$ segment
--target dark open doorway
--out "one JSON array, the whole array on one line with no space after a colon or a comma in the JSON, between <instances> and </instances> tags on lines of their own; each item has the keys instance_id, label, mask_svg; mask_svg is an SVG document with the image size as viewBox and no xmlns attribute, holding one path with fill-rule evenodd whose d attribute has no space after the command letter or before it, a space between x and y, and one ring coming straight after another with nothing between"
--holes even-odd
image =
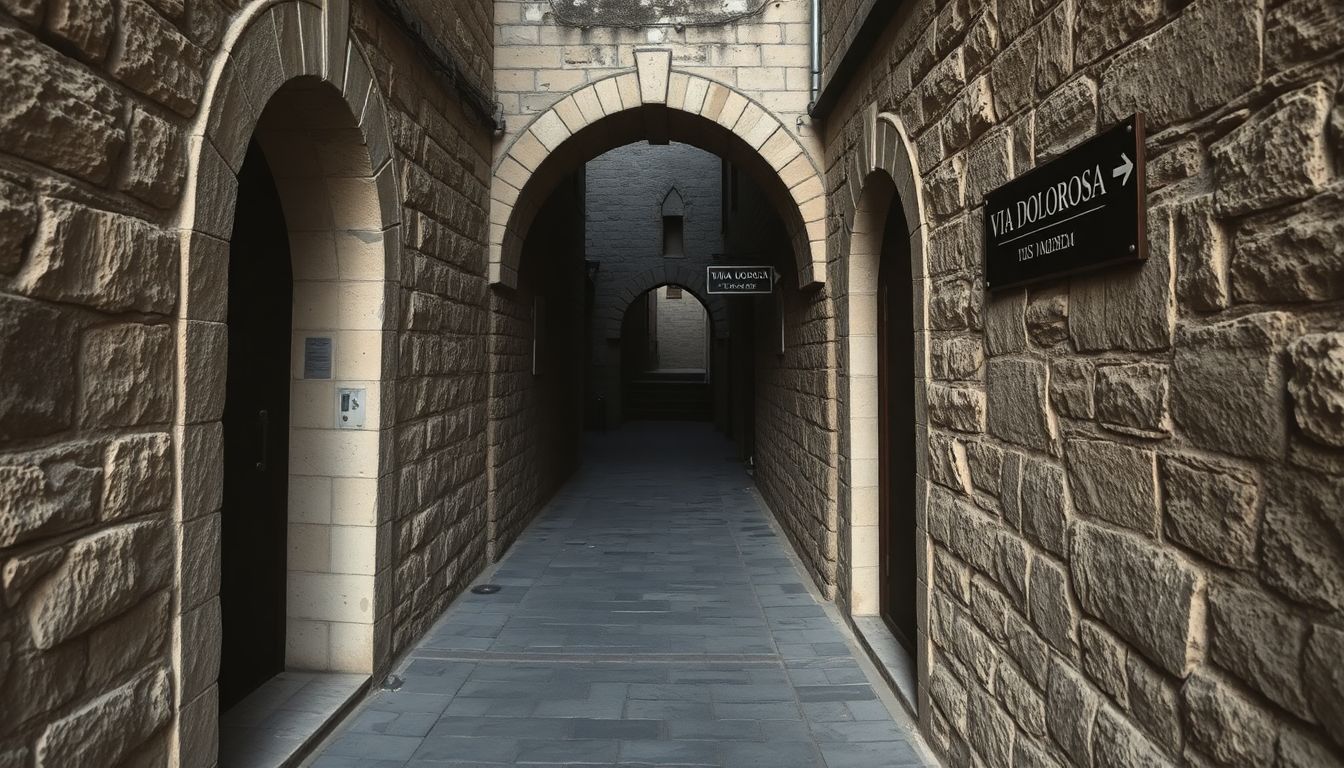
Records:
<instances>
[{"instance_id":1,"label":"dark open doorway","mask_svg":"<svg viewBox=\"0 0 1344 768\"><path fill-rule=\"evenodd\" d=\"M286 225L274 179L259 146L251 144L240 174L236 217L230 246L228 321L229 336L226 399L223 421L225 475L221 539L221 593L222 637L219 707L224 711L284 669L290 354L293 280Z\"/></svg>"},{"instance_id":2,"label":"dark open doorway","mask_svg":"<svg viewBox=\"0 0 1344 768\"><path fill-rule=\"evenodd\" d=\"M893 203L887 214L883 235L878 277L879 421L880 547L879 551L881 615L907 652L914 656L917 633L916 585L915 450L914 327L912 285L907 239L901 210Z\"/></svg>"}]
</instances>

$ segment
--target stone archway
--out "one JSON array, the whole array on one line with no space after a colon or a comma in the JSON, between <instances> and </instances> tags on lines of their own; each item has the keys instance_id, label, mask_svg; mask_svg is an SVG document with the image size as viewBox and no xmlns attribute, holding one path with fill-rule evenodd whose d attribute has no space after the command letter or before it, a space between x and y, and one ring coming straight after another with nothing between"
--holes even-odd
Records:
<instances>
[{"instance_id":1,"label":"stone archway","mask_svg":"<svg viewBox=\"0 0 1344 768\"><path fill-rule=\"evenodd\" d=\"M683 142L711 151L734 162L750 173L781 215L793 247L800 287L816 286L825 282L826 262L825 192L820 170L794 135L767 109L731 87L694 74L671 69L671 50L637 50L635 70L610 76L574 91L535 118L512 142L497 163L492 181L490 252L490 283L512 287L516 284L523 243L540 206L563 177L602 152L639 140Z\"/></svg>"},{"instance_id":2,"label":"stone archway","mask_svg":"<svg viewBox=\"0 0 1344 768\"><path fill-rule=\"evenodd\" d=\"M651 269L631 276L613 294L615 301L603 309L607 340L618 340L622 333L622 326L626 312L633 301L650 290L666 285L673 285L689 291L707 309L715 338L726 338L728 334L728 320L727 309L721 297L707 293L705 273L682 265L676 265Z\"/></svg>"},{"instance_id":3,"label":"stone archway","mask_svg":"<svg viewBox=\"0 0 1344 768\"><path fill-rule=\"evenodd\" d=\"M178 366L175 435L178 594L173 656L177 682L175 757L184 766L215 755L218 746L219 578L224 446L221 427L227 354L228 291L247 288L228 285L229 239L233 230L238 169L254 136L270 160L287 222L294 273L294 302L312 310L294 314L292 349L300 350L310 334L332 339L332 371L325 380L305 380L298 364L291 383L290 483L308 483L331 504L336 483L357 502L341 535L360 540L355 558L297 569L290 559L288 622L306 636L326 630L311 648L286 646L287 665L371 674L385 661L386 607L373 598L391 574L377 558L379 488L385 488L380 447L390 444L391 426L381 403L394 398L395 357L386 353L388 283L397 279L400 207L384 103L367 60L349 33L347 2L332 0L320 6L303 2L257 3L239 13L214 61L190 146L187 184L179 216L182 297L177 318ZM367 421L362 429L336 429L330 418L337 385L365 388Z\"/></svg>"},{"instance_id":4,"label":"stone archway","mask_svg":"<svg viewBox=\"0 0 1344 768\"><path fill-rule=\"evenodd\" d=\"M836 298L846 309L842 314L839 387L842 397L841 525L842 557L849 581L841 596L854 620L878 616L880 587L879 453L878 300L879 268L888 213L900 209L908 239L914 320L915 414L925 414L929 278L924 260L926 235L916 153L898 117L871 109L865 117L863 143L848 167L848 195L842 204L850 245L836 280ZM916 704L904 682L915 683L916 669L927 669L927 627L921 623L915 643L919 659L906 659L908 679L895 682L912 709ZM920 617L928 616L928 557L917 557L916 597ZM928 424L920 421L914 425L916 466L927 466ZM928 549L928 535L921 525L916 532L918 546ZM918 503L926 497L927 486L915 483Z\"/></svg>"}]
</instances>

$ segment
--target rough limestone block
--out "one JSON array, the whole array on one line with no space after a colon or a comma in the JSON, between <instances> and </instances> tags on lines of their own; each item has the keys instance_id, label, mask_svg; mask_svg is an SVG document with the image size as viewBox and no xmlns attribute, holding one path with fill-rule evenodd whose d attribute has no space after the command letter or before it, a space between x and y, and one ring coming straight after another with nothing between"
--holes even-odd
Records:
<instances>
[{"instance_id":1,"label":"rough limestone block","mask_svg":"<svg viewBox=\"0 0 1344 768\"><path fill-rule=\"evenodd\" d=\"M89 635L87 676L90 687L103 688L135 671L149 665L157 657L161 658L167 649L171 636L170 610L172 605L171 591L164 588L121 616L92 630Z\"/></svg>"},{"instance_id":2,"label":"rough limestone block","mask_svg":"<svg viewBox=\"0 0 1344 768\"><path fill-rule=\"evenodd\" d=\"M1051 658L1048 684L1046 688L1047 728L1051 738L1077 765L1090 765L1092 734L1099 704L1099 695L1069 663L1056 656Z\"/></svg>"},{"instance_id":3,"label":"rough limestone block","mask_svg":"<svg viewBox=\"0 0 1344 768\"><path fill-rule=\"evenodd\" d=\"M1292 0L1268 10L1265 25L1265 56L1267 69L1280 71L1298 63L1309 61L1344 48L1344 23L1341 24L1338 6L1331 0Z\"/></svg>"},{"instance_id":4,"label":"rough limestone block","mask_svg":"<svg viewBox=\"0 0 1344 768\"><path fill-rule=\"evenodd\" d=\"M1131 534L1121 533L1086 523L1077 523L1071 544L1071 571L1077 597L1084 611L1104 621L1107 626L1135 646L1167 672L1184 677L1201 656L1204 609L1204 576L1170 551Z\"/></svg>"},{"instance_id":5,"label":"rough limestone block","mask_svg":"<svg viewBox=\"0 0 1344 768\"><path fill-rule=\"evenodd\" d=\"M1097 87L1095 81L1089 77L1084 76L1073 80L1061 87L1039 104L1036 110L1034 155L1038 163L1043 163L1064 154L1073 147L1097 133Z\"/></svg>"},{"instance_id":6,"label":"rough limestone block","mask_svg":"<svg viewBox=\"0 0 1344 768\"><path fill-rule=\"evenodd\" d=\"M0 177L0 275L13 274L20 266L23 260L26 248L37 225L37 210L32 193L24 187Z\"/></svg>"},{"instance_id":7,"label":"rough limestone block","mask_svg":"<svg viewBox=\"0 0 1344 768\"><path fill-rule=\"evenodd\" d=\"M1186 724L1192 745L1223 765L1272 765L1275 740L1275 723L1264 709L1218 678L1199 671L1188 680L1183 690L1186 709Z\"/></svg>"},{"instance_id":8,"label":"rough limestone block","mask_svg":"<svg viewBox=\"0 0 1344 768\"><path fill-rule=\"evenodd\" d=\"M1021 490L1022 532L1025 537L1039 546L1061 558L1067 557L1067 544L1070 516L1070 503L1064 470L1055 464L1028 456L1024 459Z\"/></svg>"},{"instance_id":9,"label":"rough limestone block","mask_svg":"<svg viewBox=\"0 0 1344 768\"><path fill-rule=\"evenodd\" d=\"M1057 283L1030 290L1030 299L1025 312L1025 318L1028 331L1034 343L1043 347L1050 347L1065 341L1068 337L1067 321L1068 317L1068 293L1065 285Z\"/></svg>"},{"instance_id":10,"label":"rough limestone block","mask_svg":"<svg viewBox=\"0 0 1344 768\"><path fill-rule=\"evenodd\" d=\"M1108 428L1118 432L1144 437L1162 437L1170 432L1168 365L1156 363L1133 363L1118 365L1101 365L1096 368L1096 417Z\"/></svg>"},{"instance_id":11,"label":"rough limestone block","mask_svg":"<svg viewBox=\"0 0 1344 768\"><path fill-rule=\"evenodd\" d=\"M1252 315L1208 326L1183 326L1178 333L1171 374L1174 418L1182 433L1200 447L1235 455L1270 459L1284 453L1287 426L1282 402L1287 380L1281 360L1281 349L1297 327L1297 321L1288 313L1272 312Z\"/></svg>"},{"instance_id":12,"label":"rough limestone block","mask_svg":"<svg viewBox=\"0 0 1344 768\"><path fill-rule=\"evenodd\" d=\"M1018 445L1048 452L1058 451L1057 423L1048 401L1049 381L1049 369L1045 363L1033 359L1004 358L989 360L986 378L988 402L987 424L990 434Z\"/></svg>"},{"instance_id":13,"label":"rough limestone block","mask_svg":"<svg viewBox=\"0 0 1344 768\"><path fill-rule=\"evenodd\" d=\"M1059 415L1075 418L1092 419L1094 412L1094 365L1092 361L1084 359L1054 358L1051 363L1050 388L1050 403Z\"/></svg>"},{"instance_id":14,"label":"rough limestone block","mask_svg":"<svg viewBox=\"0 0 1344 768\"><path fill-rule=\"evenodd\" d=\"M929 419L931 424L962 432L973 433L983 433L985 420L985 397L983 392L974 388L936 384L931 384L928 388L928 399Z\"/></svg>"},{"instance_id":15,"label":"rough limestone block","mask_svg":"<svg viewBox=\"0 0 1344 768\"><path fill-rule=\"evenodd\" d=\"M179 279L177 275L177 240L174 233L129 216L96 210L74 202L53 198L42 198L43 215L30 258L16 278L14 288L18 291L35 297L82 304L113 312L132 310L167 314L176 302Z\"/></svg>"},{"instance_id":16,"label":"rough limestone block","mask_svg":"<svg viewBox=\"0 0 1344 768\"><path fill-rule=\"evenodd\" d=\"M1212 584L1209 591L1210 639L1210 656L1215 663L1281 706L1306 720L1312 719L1300 674L1308 627L1302 619L1257 591L1242 588L1230 583Z\"/></svg>"},{"instance_id":17,"label":"rough limestone block","mask_svg":"<svg viewBox=\"0 0 1344 768\"><path fill-rule=\"evenodd\" d=\"M1151 537L1155 536L1159 525L1156 461L1154 452L1107 441L1083 439L1068 440L1066 448L1072 496L1075 508L1079 513L1125 527Z\"/></svg>"},{"instance_id":18,"label":"rough limestone block","mask_svg":"<svg viewBox=\"0 0 1344 768\"><path fill-rule=\"evenodd\" d=\"M1169 766L1172 762L1138 729L1125 720L1124 716L1111 707L1106 705L1098 714L1093 734L1093 755L1095 768L1130 768L1134 766Z\"/></svg>"},{"instance_id":19,"label":"rough limestone block","mask_svg":"<svg viewBox=\"0 0 1344 768\"><path fill-rule=\"evenodd\" d=\"M71 529L92 521L97 513L100 485L103 478L101 458L90 444L75 444L7 458L0 465L0 548L7 548L17 543Z\"/></svg>"},{"instance_id":20,"label":"rough limestone block","mask_svg":"<svg viewBox=\"0 0 1344 768\"><path fill-rule=\"evenodd\" d=\"M166 509L172 501L173 479L171 440L167 433L128 436L114 440L106 449L100 519L111 520Z\"/></svg>"},{"instance_id":21,"label":"rough limestone block","mask_svg":"<svg viewBox=\"0 0 1344 768\"><path fill-rule=\"evenodd\" d=\"M100 62L108 50L115 22L115 5L108 0L53 0L48 5L46 25L49 32L75 50L79 58L91 62Z\"/></svg>"},{"instance_id":22,"label":"rough limestone block","mask_svg":"<svg viewBox=\"0 0 1344 768\"><path fill-rule=\"evenodd\" d=\"M1080 0L1076 8L1077 35L1075 39L1075 54L1078 65L1090 63L1115 50L1131 43L1143 36L1163 15L1165 8L1162 0L1136 0L1132 2L1117 3L1106 0Z\"/></svg>"},{"instance_id":23,"label":"rough limestone block","mask_svg":"<svg viewBox=\"0 0 1344 768\"><path fill-rule=\"evenodd\" d=\"M35 768L55 768L80 765L115 765L169 720L173 701L173 693L167 669L163 667L152 667L119 687L88 702L73 712L50 723L39 738L35 750Z\"/></svg>"},{"instance_id":24,"label":"rough limestone block","mask_svg":"<svg viewBox=\"0 0 1344 768\"><path fill-rule=\"evenodd\" d=\"M1202 312L1212 312L1227 308L1229 301L1229 239L1222 225L1213 212L1213 200L1211 195L1205 195L1176 207L1173 221L1175 249L1178 258L1177 281L1177 294L1183 305Z\"/></svg>"},{"instance_id":25,"label":"rough limestone block","mask_svg":"<svg viewBox=\"0 0 1344 768\"><path fill-rule=\"evenodd\" d=\"M1238 215L1306 198L1319 190L1331 176L1330 154L1325 135L1326 123L1333 100L1332 90L1326 83L1317 83L1282 96L1210 147L1215 173L1215 209L1223 216Z\"/></svg>"},{"instance_id":26,"label":"rough limestone block","mask_svg":"<svg viewBox=\"0 0 1344 768\"><path fill-rule=\"evenodd\" d=\"M1344 668L1338 661L1344 657L1344 631L1326 625L1314 625L1306 651L1304 673L1308 698L1315 715L1338 745L1344 746Z\"/></svg>"},{"instance_id":27,"label":"rough limestone block","mask_svg":"<svg viewBox=\"0 0 1344 768\"><path fill-rule=\"evenodd\" d=\"M1128 649L1100 625L1090 621L1083 621L1080 630L1080 641L1082 652L1082 668L1087 676L1103 691L1122 707L1128 708L1128 683L1126 669Z\"/></svg>"},{"instance_id":28,"label":"rough limestone block","mask_svg":"<svg viewBox=\"0 0 1344 768\"><path fill-rule=\"evenodd\" d=\"M1266 584L1295 600L1321 608L1335 610L1344 609L1344 553L1337 543L1339 528L1344 525L1340 505L1344 498L1344 489L1336 478L1312 473L1281 471L1270 475L1265 494L1263 522L1260 529L1261 545L1260 576ZM1328 516L1324 522L1318 515Z\"/></svg>"},{"instance_id":29,"label":"rough limestone block","mask_svg":"<svg viewBox=\"0 0 1344 768\"><path fill-rule=\"evenodd\" d=\"M1013 665L1005 663L999 665L995 688L999 701L1020 727L1029 734L1038 737L1046 737L1046 722L1045 701L1043 695L1032 686Z\"/></svg>"},{"instance_id":30,"label":"rough limestone block","mask_svg":"<svg viewBox=\"0 0 1344 768\"><path fill-rule=\"evenodd\" d=\"M202 74L207 55L143 0L126 0L122 4L118 44L109 68L112 75L125 85L155 100L185 117L190 117L199 103L204 86Z\"/></svg>"},{"instance_id":31,"label":"rough limestone block","mask_svg":"<svg viewBox=\"0 0 1344 768\"><path fill-rule=\"evenodd\" d=\"M58 431L72 425L76 383L75 373L76 323L69 313L47 304L8 295L0 295L0 370L4 371L5 385L0 388L0 439L39 436Z\"/></svg>"},{"instance_id":32,"label":"rough limestone block","mask_svg":"<svg viewBox=\"0 0 1344 768\"><path fill-rule=\"evenodd\" d=\"M1033 560L1030 576L1029 607L1030 620L1047 642L1066 657L1077 657L1078 612L1069 593L1067 571L1048 557L1038 557Z\"/></svg>"},{"instance_id":33,"label":"rough limestone block","mask_svg":"<svg viewBox=\"0 0 1344 768\"><path fill-rule=\"evenodd\" d=\"M1243 220L1236 228L1230 263L1231 295L1237 303L1308 302L1327 301L1344 298L1344 188L1336 186L1300 205Z\"/></svg>"},{"instance_id":34,"label":"rough limestone block","mask_svg":"<svg viewBox=\"0 0 1344 768\"><path fill-rule=\"evenodd\" d=\"M1070 335L1078 351L1102 351L1116 349L1132 351L1158 351L1170 347L1176 318L1172 276L1174 266L1170 207L1153 207L1147 212L1148 258L1142 264L1075 278L1070 281L1069 322Z\"/></svg>"},{"instance_id":35,"label":"rough limestone block","mask_svg":"<svg viewBox=\"0 0 1344 768\"><path fill-rule=\"evenodd\" d=\"M1320 739L1301 728L1290 724L1284 724L1280 730L1277 751L1277 765L1283 768L1316 768L1320 766L1330 766L1337 768L1341 763L1335 752Z\"/></svg>"},{"instance_id":36,"label":"rough limestone block","mask_svg":"<svg viewBox=\"0 0 1344 768\"><path fill-rule=\"evenodd\" d=\"M119 189L160 209L170 209L178 200L185 178L185 159L182 151L180 129L173 124L137 107L132 114L125 172L119 183Z\"/></svg>"},{"instance_id":37,"label":"rough limestone block","mask_svg":"<svg viewBox=\"0 0 1344 768\"><path fill-rule=\"evenodd\" d=\"M994 356L1017 353L1025 350L1027 345L1027 331L1025 320L1027 293L1023 288L993 295L986 308L986 347L989 355Z\"/></svg>"},{"instance_id":38,"label":"rough limestone block","mask_svg":"<svg viewBox=\"0 0 1344 768\"><path fill-rule=\"evenodd\" d=\"M987 765L1006 768L1010 763L1015 730L1013 721L994 701L989 695L977 687L970 690L970 702L966 732L969 743L978 754L985 756Z\"/></svg>"},{"instance_id":39,"label":"rough limestone block","mask_svg":"<svg viewBox=\"0 0 1344 768\"><path fill-rule=\"evenodd\" d=\"M82 385L79 409L81 424L94 427L133 426L168 423L172 415L173 390L173 341L170 326L128 323L98 328L86 332L83 338L81 358Z\"/></svg>"},{"instance_id":40,"label":"rough limestone block","mask_svg":"<svg viewBox=\"0 0 1344 768\"><path fill-rule=\"evenodd\" d=\"M1006 531L1000 531L997 541L994 577L1007 593L1017 609L1025 615L1027 611L1028 582L1031 554L1027 544L1015 535Z\"/></svg>"},{"instance_id":41,"label":"rough limestone block","mask_svg":"<svg viewBox=\"0 0 1344 768\"><path fill-rule=\"evenodd\" d=\"M1173 753L1177 751L1182 737L1181 722L1181 701L1178 687L1173 680L1144 661L1139 653L1129 653L1127 657L1126 670L1128 689L1129 710L1136 723L1157 743Z\"/></svg>"},{"instance_id":42,"label":"rough limestone block","mask_svg":"<svg viewBox=\"0 0 1344 768\"><path fill-rule=\"evenodd\" d=\"M126 138L122 123L122 99L115 89L25 33L11 28L0 29L0 49L7 52L5 66L0 67L0 92L6 95L0 105L0 145L5 151L92 182L101 184L109 179Z\"/></svg>"},{"instance_id":43,"label":"rough limestone block","mask_svg":"<svg viewBox=\"0 0 1344 768\"><path fill-rule=\"evenodd\" d=\"M1261 74L1260 60L1262 12L1260 3L1249 0L1200 0L1185 7L1173 21L1116 54L1101 76L1102 124L1116 123L1133 112L1145 111L1150 132L1194 117L1231 102L1255 86Z\"/></svg>"},{"instance_id":44,"label":"rough limestone block","mask_svg":"<svg viewBox=\"0 0 1344 768\"><path fill-rule=\"evenodd\" d=\"M149 593L165 585L171 575L172 563L166 527L161 521L136 523L108 528L73 542L63 563L32 589L25 603L30 635L37 648L49 649L86 631L132 606Z\"/></svg>"},{"instance_id":45,"label":"rough limestone block","mask_svg":"<svg viewBox=\"0 0 1344 768\"><path fill-rule=\"evenodd\" d=\"M1319 443L1336 448L1344 448L1344 332L1305 335L1291 346L1292 374L1288 387L1292 399L1294 419L1304 434Z\"/></svg>"}]
</instances>

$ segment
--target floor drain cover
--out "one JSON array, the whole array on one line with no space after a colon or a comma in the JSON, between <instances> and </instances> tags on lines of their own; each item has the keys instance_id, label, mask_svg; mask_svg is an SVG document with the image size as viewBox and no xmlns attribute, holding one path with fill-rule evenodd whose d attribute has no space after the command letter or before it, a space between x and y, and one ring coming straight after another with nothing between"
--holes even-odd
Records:
<instances>
[{"instance_id":1,"label":"floor drain cover","mask_svg":"<svg viewBox=\"0 0 1344 768\"><path fill-rule=\"evenodd\" d=\"M497 593L501 590L501 586L494 584L481 584L471 589L471 593L485 595Z\"/></svg>"},{"instance_id":2,"label":"floor drain cover","mask_svg":"<svg viewBox=\"0 0 1344 768\"><path fill-rule=\"evenodd\" d=\"M381 687L386 691L395 691L400 689L404 682L402 678L395 674L389 674L385 679Z\"/></svg>"}]
</instances>

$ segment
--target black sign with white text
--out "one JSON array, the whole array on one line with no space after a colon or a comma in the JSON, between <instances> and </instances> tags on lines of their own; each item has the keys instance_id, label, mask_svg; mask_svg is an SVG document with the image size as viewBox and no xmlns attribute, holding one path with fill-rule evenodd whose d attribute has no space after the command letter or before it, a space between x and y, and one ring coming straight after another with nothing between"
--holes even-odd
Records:
<instances>
[{"instance_id":1,"label":"black sign with white text","mask_svg":"<svg viewBox=\"0 0 1344 768\"><path fill-rule=\"evenodd\" d=\"M1069 150L1065 155L1037 168L985 195L986 287L995 290L1115 264L1140 261L1146 258L1143 114L1136 114L1113 128Z\"/></svg>"},{"instance_id":2,"label":"black sign with white text","mask_svg":"<svg viewBox=\"0 0 1344 768\"><path fill-rule=\"evenodd\" d=\"M740 295L759 294L769 294L773 292L774 278L773 266L725 266L721 267L709 266L707 270L707 293L712 294L736 294Z\"/></svg>"}]
</instances>

